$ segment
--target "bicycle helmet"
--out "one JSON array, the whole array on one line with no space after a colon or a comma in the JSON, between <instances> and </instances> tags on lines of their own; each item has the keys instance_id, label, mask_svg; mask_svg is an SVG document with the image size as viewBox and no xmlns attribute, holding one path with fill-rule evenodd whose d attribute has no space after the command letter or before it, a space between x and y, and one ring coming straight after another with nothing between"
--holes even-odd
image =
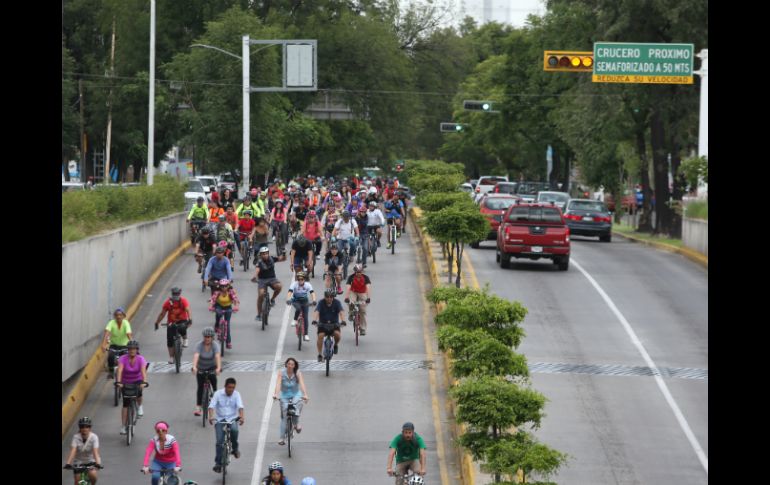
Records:
<instances>
[{"instance_id":1,"label":"bicycle helmet","mask_svg":"<svg viewBox=\"0 0 770 485\"><path fill-rule=\"evenodd\" d=\"M369 203L369 207L375 207L375 208L377 207L377 203L374 201L370 201Z\"/></svg>"},{"instance_id":2,"label":"bicycle helmet","mask_svg":"<svg viewBox=\"0 0 770 485\"><path fill-rule=\"evenodd\" d=\"M418 475L412 475L412 476L409 480L408 485L424 485L424 480L422 476Z\"/></svg>"},{"instance_id":3,"label":"bicycle helmet","mask_svg":"<svg viewBox=\"0 0 770 485\"><path fill-rule=\"evenodd\" d=\"M354 268L354 272L361 272L363 271L363 267L362 264L358 263L359 264L355 264Z\"/></svg>"},{"instance_id":4,"label":"bicycle helmet","mask_svg":"<svg viewBox=\"0 0 770 485\"><path fill-rule=\"evenodd\" d=\"M218 220L221 222L226 221L226 216L224 214L220 214L218 217Z\"/></svg>"},{"instance_id":5,"label":"bicycle helmet","mask_svg":"<svg viewBox=\"0 0 770 485\"><path fill-rule=\"evenodd\" d=\"M170 290L172 295L175 296L181 295L182 290L178 287L174 287Z\"/></svg>"},{"instance_id":6,"label":"bicycle helmet","mask_svg":"<svg viewBox=\"0 0 770 485\"><path fill-rule=\"evenodd\" d=\"M205 199L202 197L198 197L197 200L197 202L204 202Z\"/></svg>"},{"instance_id":7,"label":"bicycle helmet","mask_svg":"<svg viewBox=\"0 0 770 485\"><path fill-rule=\"evenodd\" d=\"M326 296L336 296L337 292L332 288L331 287L325 289L324 294Z\"/></svg>"},{"instance_id":8,"label":"bicycle helmet","mask_svg":"<svg viewBox=\"0 0 770 485\"><path fill-rule=\"evenodd\" d=\"M218 248L223 248L223 249L227 247L228 245L227 241L223 240L218 243Z\"/></svg>"},{"instance_id":9,"label":"bicycle helmet","mask_svg":"<svg viewBox=\"0 0 770 485\"><path fill-rule=\"evenodd\" d=\"M220 280L219 279L218 284L221 286L227 286L231 283L230 282L228 279L224 278Z\"/></svg>"},{"instance_id":10,"label":"bicycle helmet","mask_svg":"<svg viewBox=\"0 0 770 485\"><path fill-rule=\"evenodd\" d=\"M314 478L310 477L306 477L305 479L304 477L300 485L316 485L316 481Z\"/></svg>"},{"instance_id":11,"label":"bicycle helmet","mask_svg":"<svg viewBox=\"0 0 770 485\"><path fill-rule=\"evenodd\" d=\"M296 273L296 277L306 279L306 273L302 271L300 271Z\"/></svg>"},{"instance_id":12,"label":"bicycle helmet","mask_svg":"<svg viewBox=\"0 0 770 485\"><path fill-rule=\"evenodd\" d=\"M344 210L342 213L342 217L348 217L348 219L351 215L351 214L348 210Z\"/></svg>"},{"instance_id":13,"label":"bicycle helmet","mask_svg":"<svg viewBox=\"0 0 770 485\"><path fill-rule=\"evenodd\" d=\"M281 204L282 207L284 204L283 200L279 198L279 200L278 198L275 202L276 207L279 204Z\"/></svg>"},{"instance_id":14,"label":"bicycle helmet","mask_svg":"<svg viewBox=\"0 0 770 485\"><path fill-rule=\"evenodd\" d=\"M127 344L127 348L129 349L134 348L139 349L139 345L138 341L134 340L130 340Z\"/></svg>"},{"instance_id":15,"label":"bicycle helmet","mask_svg":"<svg viewBox=\"0 0 770 485\"><path fill-rule=\"evenodd\" d=\"M219 254L220 253L224 253L225 251L225 247L221 246L218 246L215 250L215 252ZM226 244L225 245L226 247Z\"/></svg>"},{"instance_id":16,"label":"bicycle helmet","mask_svg":"<svg viewBox=\"0 0 770 485\"><path fill-rule=\"evenodd\" d=\"M241 214L250 216L252 215L252 211L250 210L246 210ZM232 207L231 205L230 207Z\"/></svg>"},{"instance_id":17,"label":"bicycle helmet","mask_svg":"<svg viewBox=\"0 0 770 485\"><path fill-rule=\"evenodd\" d=\"M207 226L206 226L201 229L201 234L207 235L211 233L211 229Z\"/></svg>"},{"instance_id":18,"label":"bicycle helmet","mask_svg":"<svg viewBox=\"0 0 770 485\"><path fill-rule=\"evenodd\" d=\"M338 241L338 239L336 237L332 236L329 241L330 244L332 245L336 245ZM337 246L333 246L331 247L335 247Z\"/></svg>"},{"instance_id":19,"label":"bicycle helmet","mask_svg":"<svg viewBox=\"0 0 770 485\"><path fill-rule=\"evenodd\" d=\"M264 253L269 253L269 247L265 246L262 246L259 251L259 253L260 255Z\"/></svg>"},{"instance_id":20,"label":"bicycle helmet","mask_svg":"<svg viewBox=\"0 0 770 485\"><path fill-rule=\"evenodd\" d=\"M91 418L87 417L83 417L79 419L78 424L79 427L92 427L92 422Z\"/></svg>"},{"instance_id":21,"label":"bicycle helmet","mask_svg":"<svg viewBox=\"0 0 770 485\"><path fill-rule=\"evenodd\" d=\"M211 327L207 327L203 329L202 334L203 337L214 337L216 334L215 330Z\"/></svg>"},{"instance_id":22,"label":"bicycle helmet","mask_svg":"<svg viewBox=\"0 0 770 485\"><path fill-rule=\"evenodd\" d=\"M124 308L123 307L119 307L115 309L113 313L113 316L118 313L122 313L125 317L126 313L126 312Z\"/></svg>"},{"instance_id":23,"label":"bicycle helmet","mask_svg":"<svg viewBox=\"0 0 770 485\"><path fill-rule=\"evenodd\" d=\"M413 431L414 429L414 424L410 422L403 423L402 430L406 430L408 429Z\"/></svg>"},{"instance_id":24,"label":"bicycle helmet","mask_svg":"<svg viewBox=\"0 0 770 485\"><path fill-rule=\"evenodd\" d=\"M279 470L282 474L283 472L283 465L279 462L275 462L271 464L270 464L268 468L269 472L271 472L275 470Z\"/></svg>"},{"instance_id":25,"label":"bicycle helmet","mask_svg":"<svg viewBox=\"0 0 770 485\"><path fill-rule=\"evenodd\" d=\"M304 248L307 243L307 239L303 236L305 235L300 235L297 239L296 241L299 246Z\"/></svg>"}]
</instances>

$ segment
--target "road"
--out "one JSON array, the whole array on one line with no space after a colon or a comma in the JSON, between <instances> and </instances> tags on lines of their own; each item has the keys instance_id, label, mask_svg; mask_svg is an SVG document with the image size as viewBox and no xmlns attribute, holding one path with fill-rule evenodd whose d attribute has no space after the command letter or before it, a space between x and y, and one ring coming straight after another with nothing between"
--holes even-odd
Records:
<instances>
[{"instance_id":1,"label":"road","mask_svg":"<svg viewBox=\"0 0 770 485\"><path fill-rule=\"evenodd\" d=\"M234 377L245 404L245 423L240 432L242 457L231 464L227 484L253 485L267 473L267 466L274 461L282 461L288 477L297 485L307 475L315 477L319 484L338 483L393 484L393 479L385 475L389 441L400 431L403 422L412 421L428 446L427 477L430 483L456 484L458 470L451 454L444 406L438 406L445 394L436 375L442 365L433 356L436 344L430 340L428 323L432 318L421 295L428 289L422 255L407 234L398 241L395 257L381 250L377 264L369 264L367 271L373 282L373 296L369 311L369 330L356 348L351 338L351 324L344 328L339 354L333 359L331 377L326 377L316 360L315 341L305 342L299 352L283 291L271 315L271 323L264 332L255 323L257 286L249 281L253 271L236 270L235 286L244 305L232 318L234 348L225 355L225 368L217 384L222 388L225 377ZM144 417L139 421L136 439L129 448L119 433L120 413L112 402L112 382L102 375L79 414L91 416L95 424L93 431L99 435L105 469L100 472L100 483L115 484L150 483L140 472L146 444L153 433L153 424L161 418L170 422L170 432L180 441L183 467L182 477L206 484L221 483L221 475L213 473L214 433L211 427L202 428L200 418L193 416L196 382L189 369L194 343L198 341L203 327L213 325L213 318L207 310L208 291L202 294L191 250L169 268L151 290L132 322L142 353L151 363L149 378L150 386L145 392ZM286 447L277 445L280 407L273 405L271 379L276 361L280 370L286 358L292 356L299 360L311 400L303 409L303 433L296 437L294 457L288 458ZM191 304L194 324L191 330L190 347L184 351L182 373L177 375L166 362L165 329L154 333L152 325L172 286L180 286ZM278 277L287 289L291 278L287 262L278 263ZM77 431L75 425L62 442L62 464L68 453L71 436ZM63 473L62 485L72 483L71 473ZM317 288L321 286L319 273L310 282Z\"/></svg>"},{"instance_id":2,"label":"road","mask_svg":"<svg viewBox=\"0 0 770 485\"><path fill-rule=\"evenodd\" d=\"M680 256L663 252L617 238L607 245L595 239L575 237L572 242L572 257L569 271L561 272L549 261L512 260L512 269L502 270L495 261L494 241L482 243L481 248L469 250L476 279L481 286L488 282L493 293L508 299L520 301L529 311L523 325L527 335L518 351L525 354L532 370L533 387L549 398L543 424L537 435L547 444L572 456L567 464L553 480L562 485L667 483L681 485L707 483L708 423L708 271ZM646 351L663 376L659 382L652 376L640 348ZM705 467L694 449L702 447ZM678 407L684 420L677 420L674 409ZM607 298L588 280L590 275ZM687 426L692 430L693 441L687 438ZM671 393L669 401L660 383ZM638 345L633 344L632 335L638 337Z\"/></svg>"}]
</instances>

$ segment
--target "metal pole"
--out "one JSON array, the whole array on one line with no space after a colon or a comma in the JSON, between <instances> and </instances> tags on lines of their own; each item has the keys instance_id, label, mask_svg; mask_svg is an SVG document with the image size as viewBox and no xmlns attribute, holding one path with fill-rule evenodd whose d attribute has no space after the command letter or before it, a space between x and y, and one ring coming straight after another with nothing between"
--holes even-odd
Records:
<instances>
[{"instance_id":1,"label":"metal pole","mask_svg":"<svg viewBox=\"0 0 770 485\"><path fill-rule=\"evenodd\" d=\"M150 44L150 59L149 102L148 140L147 179L147 185L153 185L154 159L154 109L155 87L155 36L156 0L151 0L151 21Z\"/></svg>"},{"instance_id":2,"label":"metal pole","mask_svg":"<svg viewBox=\"0 0 770 485\"><path fill-rule=\"evenodd\" d=\"M698 156L708 156L708 49L702 49L698 55L701 59L701 67L698 73L701 77L700 109L699 116ZM698 190L699 195L703 192L707 193L709 185L700 180Z\"/></svg>"},{"instance_id":3,"label":"metal pole","mask_svg":"<svg viewBox=\"0 0 770 485\"><path fill-rule=\"evenodd\" d=\"M242 36L242 62L243 68L242 72L243 82L243 147L242 186L240 196L242 197L248 192L250 160L250 81L249 77L250 73L250 60L249 53L250 39L248 35Z\"/></svg>"},{"instance_id":4,"label":"metal pole","mask_svg":"<svg viewBox=\"0 0 770 485\"><path fill-rule=\"evenodd\" d=\"M112 88L110 88L108 99L108 121L107 126L105 162L104 168L105 174L105 183L107 184L111 183L110 176L111 138L112 126ZM112 33L111 60L110 75L111 78L114 76L115 37L116 35L116 21L114 16L113 18Z\"/></svg>"}]
</instances>

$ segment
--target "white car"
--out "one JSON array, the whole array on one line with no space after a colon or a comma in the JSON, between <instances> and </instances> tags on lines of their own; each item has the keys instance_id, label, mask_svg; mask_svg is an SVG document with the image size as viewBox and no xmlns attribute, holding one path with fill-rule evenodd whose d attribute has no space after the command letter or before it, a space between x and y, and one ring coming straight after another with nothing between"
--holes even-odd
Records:
<instances>
[{"instance_id":1,"label":"white car","mask_svg":"<svg viewBox=\"0 0 770 485\"><path fill-rule=\"evenodd\" d=\"M508 176L481 176L475 189L475 202L479 202L482 196L492 191L495 186L498 182L508 182L509 180Z\"/></svg>"},{"instance_id":2,"label":"white car","mask_svg":"<svg viewBox=\"0 0 770 485\"><path fill-rule=\"evenodd\" d=\"M557 206L564 212L567 204L570 199L570 195L564 192L550 191L540 191L537 195L536 202L546 202L544 203L553 202Z\"/></svg>"},{"instance_id":3,"label":"white car","mask_svg":"<svg viewBox=\"0 0 770 485\"><path fill-rule=\"evenodd\" d=\"M204 187L200 181L196 179L189 179L187 189L184 195L185 199L185 211L189 211L196 202L199 197L203 197L206 202L209 200L204 190Z\"/></svg>"},{"instance_id":4,"label":"white car","mask_svg":"<svg viewBox=\"0 0 770 485\"><path fill-rule=\"evenodd\" d=\"M211 187L212 185L216 189L218 185L216 178L212 176L198 176L195 178L202 183L204 190L206 194L210 195Z\"/></svg>"}]
</instances>

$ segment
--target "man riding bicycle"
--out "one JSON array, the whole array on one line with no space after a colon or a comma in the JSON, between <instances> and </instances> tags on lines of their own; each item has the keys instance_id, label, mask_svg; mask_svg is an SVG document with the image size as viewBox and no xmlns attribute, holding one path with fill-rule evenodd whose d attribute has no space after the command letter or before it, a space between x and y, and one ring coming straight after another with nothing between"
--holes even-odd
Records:
<instances>
[{"instance_id":1,"label":"man riding bicycle","mask_svg":"<svg viewBox=\"0 0 770 485\"><path fill-rule=\"evenodd\" d=\"M348 254L352 257L356 256L357 242L359 234L358 226L356 220L351 218L351 213L345 209L342 213L342 218L336 222L332 235L337 238L337 244L341 252L345 251L345 246L349 243L349 249Z\"/></svg>"},{"instance_id":2,"label":"man riding bicycle","mask_svg":"<svg viewBox=\"0 0 770 485\"><path fill-rule=\"evenodd\" d=\"M380 245L380 241L382 234L382 228L386 223L384 216L378 207L377 202L373 201L369 201L369 209L367 213L368 230L370 231L375 230L377 235L377 242L378 248Z\"/></svg>"},{"instance_id":3,"label":"man riding bicycle","mask_svg":"<svg viewBox=\"0 0 770 485\"><path fill-rule=\"evenodd\" d=\"M206 226L201 229L201 230L196 239L196 245L195 258L198 265L197 273L202 273L202 268L213 255L216 246L216 242L210 227Z\"/></svg>"},{"instance_id":4,"label":"man riding bicycle","mask_svg":"<svg viewBox=\"0 0 770 485\"><path fill-rule=\"evenodd\" d=\"M426 452L426 447L422 438L414 430L414 425L410 422L406 422L402 428L402 433L394 437L390 444L390 449L388 460L387 471L388 475L396 477L396 485L401 485L403 476L407 474L408 470L412 470L417 475L425 476ZM396 470L394 471L392 467L394 455L396 458Z\"/></svg>"},{"instance_id":5,"label":"man riding bicycle","mask_svg":"<svg viewBox=\"0 0 770 485\"><path fill-rule=\"evenodd\" d=\"M322 362L323 358L321 351L323 339L327 335L333 335L335 343L334 346L334 354L338 354L338 347L341 336L341 325L346 325L344 318L344 311L341 303L335 297L335 292L331 288L327 288L324 293L324 299L317 304L313 316L313 324L318 326L317 348L318 352L318 362Z\"/></svg>"},{"instance_id":6,"label":"man riding bicycle","mask_svg":"<svg viewBox=\"0 0 770 485\"><path fill-rule=\"evenodd\" d=\"M250 281L258 283L257 315L256 320L261 320L261 313L263 300L266 292L266 287L270 287L273 291L273 295L270 301L270 306L274 306L276 298L281 291L282 286L276 275L274 266L276 262L284 261L286 258L285 253L278 258L270 256L268 246L262 246L259 251L259 258L256 264L255 276Z\"/></svg>"},{"instance_id":7,"label":"man riding bicycle","mask_svg":"<svg viewBox=\"0 0 770 485\"><path fill-rule=\"evenodd\" d=\"M392 201L388 201L384 203L385 212L385 216L387 221L388 226L395 226L395 230L400 231L401 213L400 209L397 204ZM388 241L387 249L390 249L391 245L390 237Z\"/></svg>"},{"instance_id":8,"label":"man riding bicycle","mask_svg":"<svg viewBox=\"0 0 770 485\"><path fill-rule=\"evenodd\" d=\"M363 273L363 265L357 263L354 267L354 274L350 275L347 281L347 288L344 301L349 304L351 303L351 290L353 297L353 303L359 303L360 327L360 336L366 335L366 330L367 326L366 319L366 305L370 303L371 281L369 277ZM351 321L353 316L351 311L350 315Z\"/></svg>"},{"instance_id":9,"label":"man riding bicycle","mask_svg":"<svg viewBox=\"0 0 770 485\"><path fill-rule=\"evenodd\" d=\"M302 271L303 264L306 265L308 274L312 271L314 262L314 254L312 246L313 246L304 236L300 235L294 243L292 244L290 258L292 264L290 268L292 272L298 271Z\"/></svg>"},{"instance_id":10,"label":"man riding bicycle","mask_svg":"<svg viewBox=\"0 0 770 485\"><path fill-rule=\"evenodd\" d=\"M189 302L186 298L181 297L181 289L177 287L171 288L171 297L163 303L162 309L155 322L155 330L158 330L160 321L162 320L164 315L168 314L167 325L167 344L169 356L168 364L173 364L175 355L174 346L175 327L173 324L177 322L185 321L186 325L177 329L183 340L183 347L188 347L187 329L192 323L191 312Z\"/></svg>"},{"instance_id":11,"label":"man riding bicycle","mask_svg":"<svg viewBox=\"0 0 770 485\"><path fill-rule=\"evenodd\" d=\"M232 268L229 259L225 258L225 247L221 245L218 245L215 251L215 256L210 259L205 269L204 276L204 281L207 281L212 290L212 294L217 282L222 279L233 280Z\"/></svg>"},{"instance_id":12,"label":"man riding bicycle","mask_svg":"<svg viewBox=\"0 0 770 485\"><path fill-rule=\"evenodd\" d=\"M232 422L230 429L230 437L232 444L232 453L237 460L241 455L238 440L239 430L238 426L244 424L244 405L240 393L235 390L236 384L236 380L231 377L226 379L224 389L217 390L212 397L208 410L209 422L215 426L216 445L214 473L221 473L222 453L222 448L224 441L224 430L225 422Z\"/></svg>"},{"instance_id":13,"label":"man riding bicycle","mask_svg":"<svg viewBox=\"0 0 770 485\"><path fill-rule=\"evenodd\" d=\"M233 228L226 221L226 215L220 215L217 224L214 229L215 233L215 240L219 243L225 241L227 245L227 249L229 252L229 256L231 267L233 264L233 252L235 249L235 234Z\"/></svg>"},{"instance_id":14,"label":"man riding bicycle","mask_svg":"<svg viewBox=\"0 0 770 485\"><path fill-rule=\"evenodd\" d=\"M302 312L304 323L304 340L309 342L308 329L308 310L311 298L312 304L316 305L316 299L313 287L310 283L306 281L306 274L300 270L296 276L296 281L292 282L287 293L286 305L292 305L295 309L295 313L292 326L296 326L300 312Z\"/></svg>"},{"instance_id":15,"label":"man riding bicycle","mask_svg":"<svg viewBox=\"0 0 770 485\"><path fill-rule=\"evenodd\" d=\"M195 205L193 206L188 214L187 220L191 226L195 226L197 232L209 222L209 213L208 209L204 204L205 200L204 197L198 197Z\"/></svg>"}]
</instances>

